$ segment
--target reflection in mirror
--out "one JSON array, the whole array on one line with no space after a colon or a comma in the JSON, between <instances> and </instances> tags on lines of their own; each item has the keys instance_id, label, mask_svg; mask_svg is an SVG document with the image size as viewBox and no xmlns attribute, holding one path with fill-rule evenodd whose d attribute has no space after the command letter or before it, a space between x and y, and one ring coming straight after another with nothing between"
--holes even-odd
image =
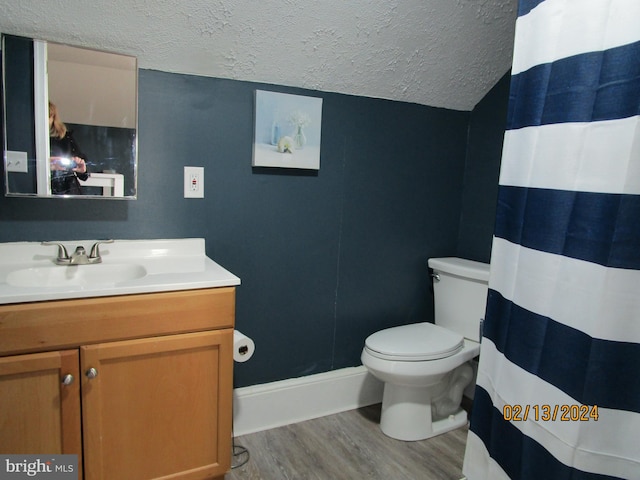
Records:
<instances>
[{"instance_id":1,"label":"reflection in mirror","mask_svg":"<svg viewBox=\"0 0 640 480\"><path fill-rule=\"evenodd\" d=\"M28 196L68 198L136 198L137 183L137 63L135 57L92 50L8 35L4 35L2 41L3 80L5 185L7 196Z\"/></svg>"}]
</instances>

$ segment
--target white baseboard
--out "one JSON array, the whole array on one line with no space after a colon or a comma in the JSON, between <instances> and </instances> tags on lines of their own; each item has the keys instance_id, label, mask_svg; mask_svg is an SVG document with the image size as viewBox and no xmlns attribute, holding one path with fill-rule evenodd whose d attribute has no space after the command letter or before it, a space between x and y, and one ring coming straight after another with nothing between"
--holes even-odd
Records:
<instances>
[{"instance_id":1,"label":"white baseboard","mask_svg":"<svg viewBox=\"0 0 640 480\"><path fill-rule=\"evenodd\" d=\"M341 369L313 375L253 386L234 389L234 436L239 436L358 408L382 402L383 383L372 376L364 366Z\"/></svg>"}]
</instances>

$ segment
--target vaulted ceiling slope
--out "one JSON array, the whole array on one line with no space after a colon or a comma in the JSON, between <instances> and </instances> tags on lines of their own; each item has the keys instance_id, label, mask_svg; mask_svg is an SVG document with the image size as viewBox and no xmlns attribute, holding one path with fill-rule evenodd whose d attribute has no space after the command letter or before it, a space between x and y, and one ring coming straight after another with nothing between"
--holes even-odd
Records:
<instances>
[{"instance_id":1,"label":"vaulted ceiling slope","mask_svg":"<svg viewBox=\"0 0 640 480\"><path fill-rule=\"evenodd\" d=\"M50 1L32 0L0 0L0 32L132 54L138 57L140 68L267 83L401 101L465 111L470 111L511 66L517 0L189 0L111 0L96 2L81 0Z\"/></svg>"}]
</instances>

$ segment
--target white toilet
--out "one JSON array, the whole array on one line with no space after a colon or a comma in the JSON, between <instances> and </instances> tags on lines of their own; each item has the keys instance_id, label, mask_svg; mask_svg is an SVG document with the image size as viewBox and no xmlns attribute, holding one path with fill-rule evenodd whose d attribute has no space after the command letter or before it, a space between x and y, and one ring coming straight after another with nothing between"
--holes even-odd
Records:
<instances>
[{"instance_id":1,"label":"white toilet","mask_svg":"<svg viewBox=\"0 0 640 480\"><path fill-rule=\"evenodd\" d=\"M473 380L474 374L470 361L480 353L480 323L484 316L488 288L489 270L488 264L453 257L429 259L428 264L433 270L435 325L430 323L419 323L390 328L374 333L366 339L361 358L363 364L375 377L385 382L380 427L385 434L396 439L408 441L422 440L462 426L467 423L467 414L460 406L463 390Z\"/></svg>"}]
</instances>

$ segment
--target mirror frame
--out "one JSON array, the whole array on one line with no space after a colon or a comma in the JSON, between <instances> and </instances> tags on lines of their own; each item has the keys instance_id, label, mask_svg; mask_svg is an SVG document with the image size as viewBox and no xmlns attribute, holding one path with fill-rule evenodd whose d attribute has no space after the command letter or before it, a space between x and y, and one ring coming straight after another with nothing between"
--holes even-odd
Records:
<instances>
[{"instance_id":1,"label":"mirror frame","mask_svg":"<svg viewBox=\"0 0 640 480\"><path fill-rule=\"evenodd\" d=\"M134 56L2 33L2 96L3 156L5 191L6 197L129 200L137 199L138 183L138 62ZM83 57L83 62L68 62L65 67L78 73L79 79L83 74L93 76L94 82L89 77L86 100L81 100L73 107L77 122L67 118L63 111L62 119L74 133L81 150L89 154L88 163L91 176L84 187L93 192L79 195L52 193L50 181L48 107L51 70L56 70L54 60L49 64L48 47ZM97 84L120 85L126 79L130 88L114 90L118 98L107 96L101 89L96 92ZM124 102L127 97L125 112L96 108L102 98L110 98L109 104L117 104L116 100ZM9 171L10 162L24 162L25 171ZM8 37L16 50L8 61L6 47ZM112 158L121 158L117 173L110 162ZM74 97L80 90L77 86L70 89ZM24 51L18 52L20 41ZM17 151L9 150L15 143ZM18 100L9 100L13 96L18 96ZM100 139L96 143L86 139ZM101 152L95 156L89 152ZM64 81L56 84L64 86ZM32 80L24 82L25 77ZM126 96L121 91L129 92Z\"/></svg>"}]
</instances>

